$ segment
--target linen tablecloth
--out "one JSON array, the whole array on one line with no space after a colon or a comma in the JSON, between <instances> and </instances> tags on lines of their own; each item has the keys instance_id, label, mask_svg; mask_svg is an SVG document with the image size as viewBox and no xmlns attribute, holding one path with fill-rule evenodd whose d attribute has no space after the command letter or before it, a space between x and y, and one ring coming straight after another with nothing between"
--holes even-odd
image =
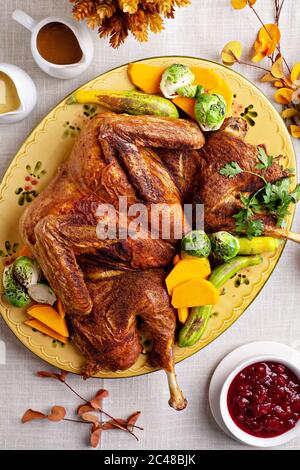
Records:
<instances>
[{"instance_id":1,"label":"linen tablecloth","mask_svg":"<svg viewBox=\"0 0 300 470\"><path fill-rule=\"evenodd\" d=\"M251 341L268 340L277 341L300 348L299 280L300 272L300 250L298 246L289 242L270 280L257 298L240 319L214 342L197 354L176 366L181 386L189 401L189 407L179 414L167 406L168 390L164 373L160 372L136 378L117 380L104 380L94 379L84 382L76 376L70 377L70 381L84 396L90 396L95 390L106 387L111 393L106 403L107 410L116 416L124 416L135 410L142 410L141 424L145 428L144 432L139 432L139 443L126 433L116 431L103 433L101 449L245 449L245 447L228 438L216 425L209 410L208 397L208 386L211 375L218 362L229 352L238 346ZM38 20L50 15L69 16L71 7L68 0L0 0L0 61L16 64L29 73L35 81L38 91L38 103L32 114L24 121L18 124L0 126L0 174L2 175L28 133L58 101L79 85L99 74L124 63L152 56L167 55L180 55L195 56L219 61L221 48L230 40L237 39L244 43L246 54L254 40L260 25L251 10L235 11L230 7L230 0L194 0L189 8L177 10L175 20L167 20L165 31L158 35L151 34L149 43L141 44L130 38L117 50L111 50L105 40L99 40L94 32L95 56L93 63L83 75L73 80L61 81L48 77L36 65L31 56L29 32L12 20L11 15L15 8L23 9ZM50 368L22 346L0 318L0 339L6 344L6 365L0 365L0 449L87 449L88 432L86 427L70 423L53 423L37 422L21 425L20 419L25 409L29 407L43 411L51 404L62 404L72 414L79 401L58 382L39 379L34 375L37 370ZM299 62L300 22L299 1L286 0L281 23L282 37L282 49L290 64ZM255 83L270 97L273 91L270 86L259 83L260 72L250 67L241 67L236 69ZM256 6L265 22L273 22L273 0L257 0ZM300 442L299 438L282 447L286 449L299 449ZM295 218L294 231L300 231L300 215ZM300 142L294 141L296 152L300 153Z\"/></svg>"}]
</instances>

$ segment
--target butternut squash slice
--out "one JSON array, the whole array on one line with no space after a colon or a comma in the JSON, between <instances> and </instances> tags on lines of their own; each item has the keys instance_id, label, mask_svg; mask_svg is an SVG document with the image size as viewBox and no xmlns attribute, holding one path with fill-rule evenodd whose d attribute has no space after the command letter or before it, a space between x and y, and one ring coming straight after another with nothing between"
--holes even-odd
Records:
<instances>
[{"instance_id":1,"label":"butternut squash slice","mask_svg":"<svg viewBox=\"0 0 300 470\"><path fill-rule=\"evenodd\" d=\"M43 304L35 304L28 308L27 312L30 316L39 321L62 336L69 337L69 333L65 319L61 317L57 311L53 308L47 305Z\"/></svg>"},{"instance_id":2,"label":"butternut squash slice","mask_svg":"<svg viewBox=\"0 0 300 470\"><path fill-rule=\"evenodd\" d=\"M178 286L193 278L201 279L209 276L211 272L210 264L207 258L196 258L192 259L188 259L180 260L172 270L165 280L167 288L169 295L172 295L173 289Z\"/></svg>"},{"instance_id":3,"label":"butternut squash slice","mask_svg":"<svg viewBox=\"0 0 300 470\"><path fill-rule=\"evenodd\" d=\"M194 307L208 305L213 305L219 303L219 292L217 288L210 282L204 279L194 278L174 288L172 298L172 304L174 308L180 309L188 307Z\"/></svg>"},{"instance_id":4,"label":"butternut squash slice","mask_svg":"<svg viewBox=\"0 0 300 470\"><path fill-rule=\"evenodd\" d=\"M128 75L131 82L139 89L146 93L155 94L160 92L160 83L162 75L166 67L151 66L146 64L140 63L132 63L128 65Z\"/></svg>"},{"instance_id":5,"label":"butternut squash slice","mask_svg":"<svg viewBox=\"0 0 300 470\"><path fill-rule=\"evenodd\" d=\"M31 319L26 321L23 323L33 328L48 336L57 340L65 344L68 343L68 339L65 337L59 334L45 325L39 321L35 319Z\"/></svg>"},{"instance_id":6,"label":"butternut squash slice","mask_svg":"<svg viewBox=\"0 0 300 470\"><path fill-rule=\"evenodd\" d=\"M175 105L183 111L189 116L193 119L196 120L194 108L195 108L196 99L182 97L178 96L180 97L175 98L172 100Z\"/></svg>"}]
</instances>

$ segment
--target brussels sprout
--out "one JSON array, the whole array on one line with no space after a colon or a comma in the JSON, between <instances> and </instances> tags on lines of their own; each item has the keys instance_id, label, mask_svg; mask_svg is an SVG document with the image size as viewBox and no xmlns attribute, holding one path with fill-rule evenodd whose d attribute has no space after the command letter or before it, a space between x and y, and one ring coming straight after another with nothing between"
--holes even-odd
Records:
<instances>
[{"instance_id":1,"label":"brussels sprout","mask_svg":"<svg viewBox=\"0 0 300 470\"><path fill-rule=\"evenodd\" d=\"M183 93L187 92L186 88L192 85L195 79L194 75L188 67L182 64L173 64L166 69L162 75L162 78L160 84L160 88L163 95L167 98L172 99L177 97L179 93L179 89ZM192 92L196 93L196 88L194 87ZM191 93L190 89L187 93ZM181 96L186 96L185 93ZM196 95L194 93L193 97Z\"/></svg>"},{"instance_id":2,"label":"brussels sprout","mask_svg":"<svg viewBox=\"0 0 300 470\"><path fill-rule=\"evenodd\" d=\"M195 98L197 89L197 86L191 85L183 87L182 87L177 90L178 95L188 98Z\"/></svg>"},{"instance_id":3,"label":"brussels sprout","mask_svg":"<svg viewBox=\"0 0 300 470\"><path fill-rule=\"evenodd\" d=\"M55 294L51 288L46 284L42 283L38 283L33 285L29 286L28 291L29 296L34 300L39 303L48 304L52 306L55 302L56 302L57 298Z\"/></svg>"},{"instance_id":4,"label":"brussels sprout","mask_svg":"<svg viewBox=\"0 0 300 470\"><path fill-rule=\"evenodd\" d=\"M10 265L10 266L6 267L3 274L3 284L5 291L5 296L8 301L13 305L17 307L25 307L30 304L31 300L25 289L15 281L13 274L13 270L14 266Z\"/></svg>"},{"instance_id":5,"label":"brussels sprout","mask_svg":"<svg viewBox=\"0 0 300 470\"><path fill-rule=\"evenodd\" d=\"M200 126L203 131L215 131L219 129L222 125L226 116L227 106L225 99L222 95L204 93L203 87L198 87L196 95L195 114L197 120Z\"/></svg>"},{"instance_id":6,"label":"brussels sprout","mask_svg":"<svg viewBox=\"0 0 300 470\"><path fill-rule=\"evenodd\" d=\"M16 259L13 265L13 276L17 284L19 284L27 289L31 285L36 284L40 280L41 276L41 269L37 263L34 259L29 257L24 256Z\"/></svg>"},{"instance_id":7,"label":"brussels sprout","mask_svg":"<svg viewBox=\"0 0 300 470\"><path fill-rule=\"evenodd\" d=\"M228 261L235 257L239 252L240 248L240 244L238 239L229 233L225 231L220 231L211 235L210 239L211 241L212 251L216 259L222 261Z\"/></svg>"},{"instance_id":8,"label":"brussels sprout","mask_svg":"<svg viewBox=\"0 0 300 470\"><path fill-rule=\"evenodd\" d=\"M181 245L181 250L183 254L187 253L191 256L198 257L209 257L211 250L211 244L209 238L204 231L200 230L193 230L186 235L182 240Z\"/></svg>"}]
</instances>

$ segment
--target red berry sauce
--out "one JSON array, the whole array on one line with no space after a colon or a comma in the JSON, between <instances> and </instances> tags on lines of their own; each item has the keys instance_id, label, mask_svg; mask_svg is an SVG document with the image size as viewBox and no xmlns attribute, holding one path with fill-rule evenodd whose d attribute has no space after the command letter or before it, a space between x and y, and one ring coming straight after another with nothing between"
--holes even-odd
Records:
<instances>
[{"instance_id":1,"label":"red berry sauce","mask_svg":"<svg viewBox=\"0 0 300 470\"><path fill-rule=\"evenodd\" d=\"M285 365L275 362L260 362L251 365L242 370L233 380L229 388L227 398L228 409L231 417L237 426L245 432L254 436L264 438L271 438L282 434L293 428L297 423L300 417L300 382L296 375Z\"/></svg>"}]
</instances>

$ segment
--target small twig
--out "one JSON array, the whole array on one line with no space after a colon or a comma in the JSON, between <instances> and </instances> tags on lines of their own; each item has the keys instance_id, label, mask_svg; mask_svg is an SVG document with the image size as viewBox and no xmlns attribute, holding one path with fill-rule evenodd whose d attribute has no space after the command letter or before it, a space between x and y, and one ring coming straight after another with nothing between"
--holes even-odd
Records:
<instances>
[{"instance_id":1,"label":"small twig","mask_svg":"<svg viewBox=\"0 0 300 470\"><path fill-rule=\"evenodd\" d=\"M86 421L82 421L70 419L68 418L64 418L63 421L71 422L75 423L84 424L90 424L90 422Z\"/></svg>"},{"instance_id":2,"label":"small twig","mask_svg":"<svg viewBox=\"0 0 300 470\"><path fill-rule=\"evenodd\" d=\"M282 0L281 6L279 7L278 16L278 23L279 21L282 10L285 0Z\"/></svg>"},{"instance_id":3,"label":"small twig","mask_svg":"<svg viewBox=\"0 0 300 470\"><path fill-rule=\"evenodd\" d=\"M64 383L74 394L84 402L87 404L90 402L84 398L78 393L65 381L61 382Z\"/></svg>"},{"instance_id":4,"label":"small twig","mask_svg":"<svg viewBox=\"0 0 300 470\"><path fill-rule=\"evenodd\" d=\"M242 61L236 56L232 50L230 50L230 52L238 64L243 65L244 65L256 68L270 73L271 71L268 69L261 66L260 66L250 63Z\"/></svg>"},{"instance_id":5,"label":"small twig","mask_svg":"<svg viewBox=\"0 0 300 470\"><path fill-rule=\"evenodd\" d=\"M256 68L270 73L270 70L261 66L256 65L251 63L241 61L237 59L237 63L241 64L239 65L244 65Z\"/></svg>"}]
</instances>

